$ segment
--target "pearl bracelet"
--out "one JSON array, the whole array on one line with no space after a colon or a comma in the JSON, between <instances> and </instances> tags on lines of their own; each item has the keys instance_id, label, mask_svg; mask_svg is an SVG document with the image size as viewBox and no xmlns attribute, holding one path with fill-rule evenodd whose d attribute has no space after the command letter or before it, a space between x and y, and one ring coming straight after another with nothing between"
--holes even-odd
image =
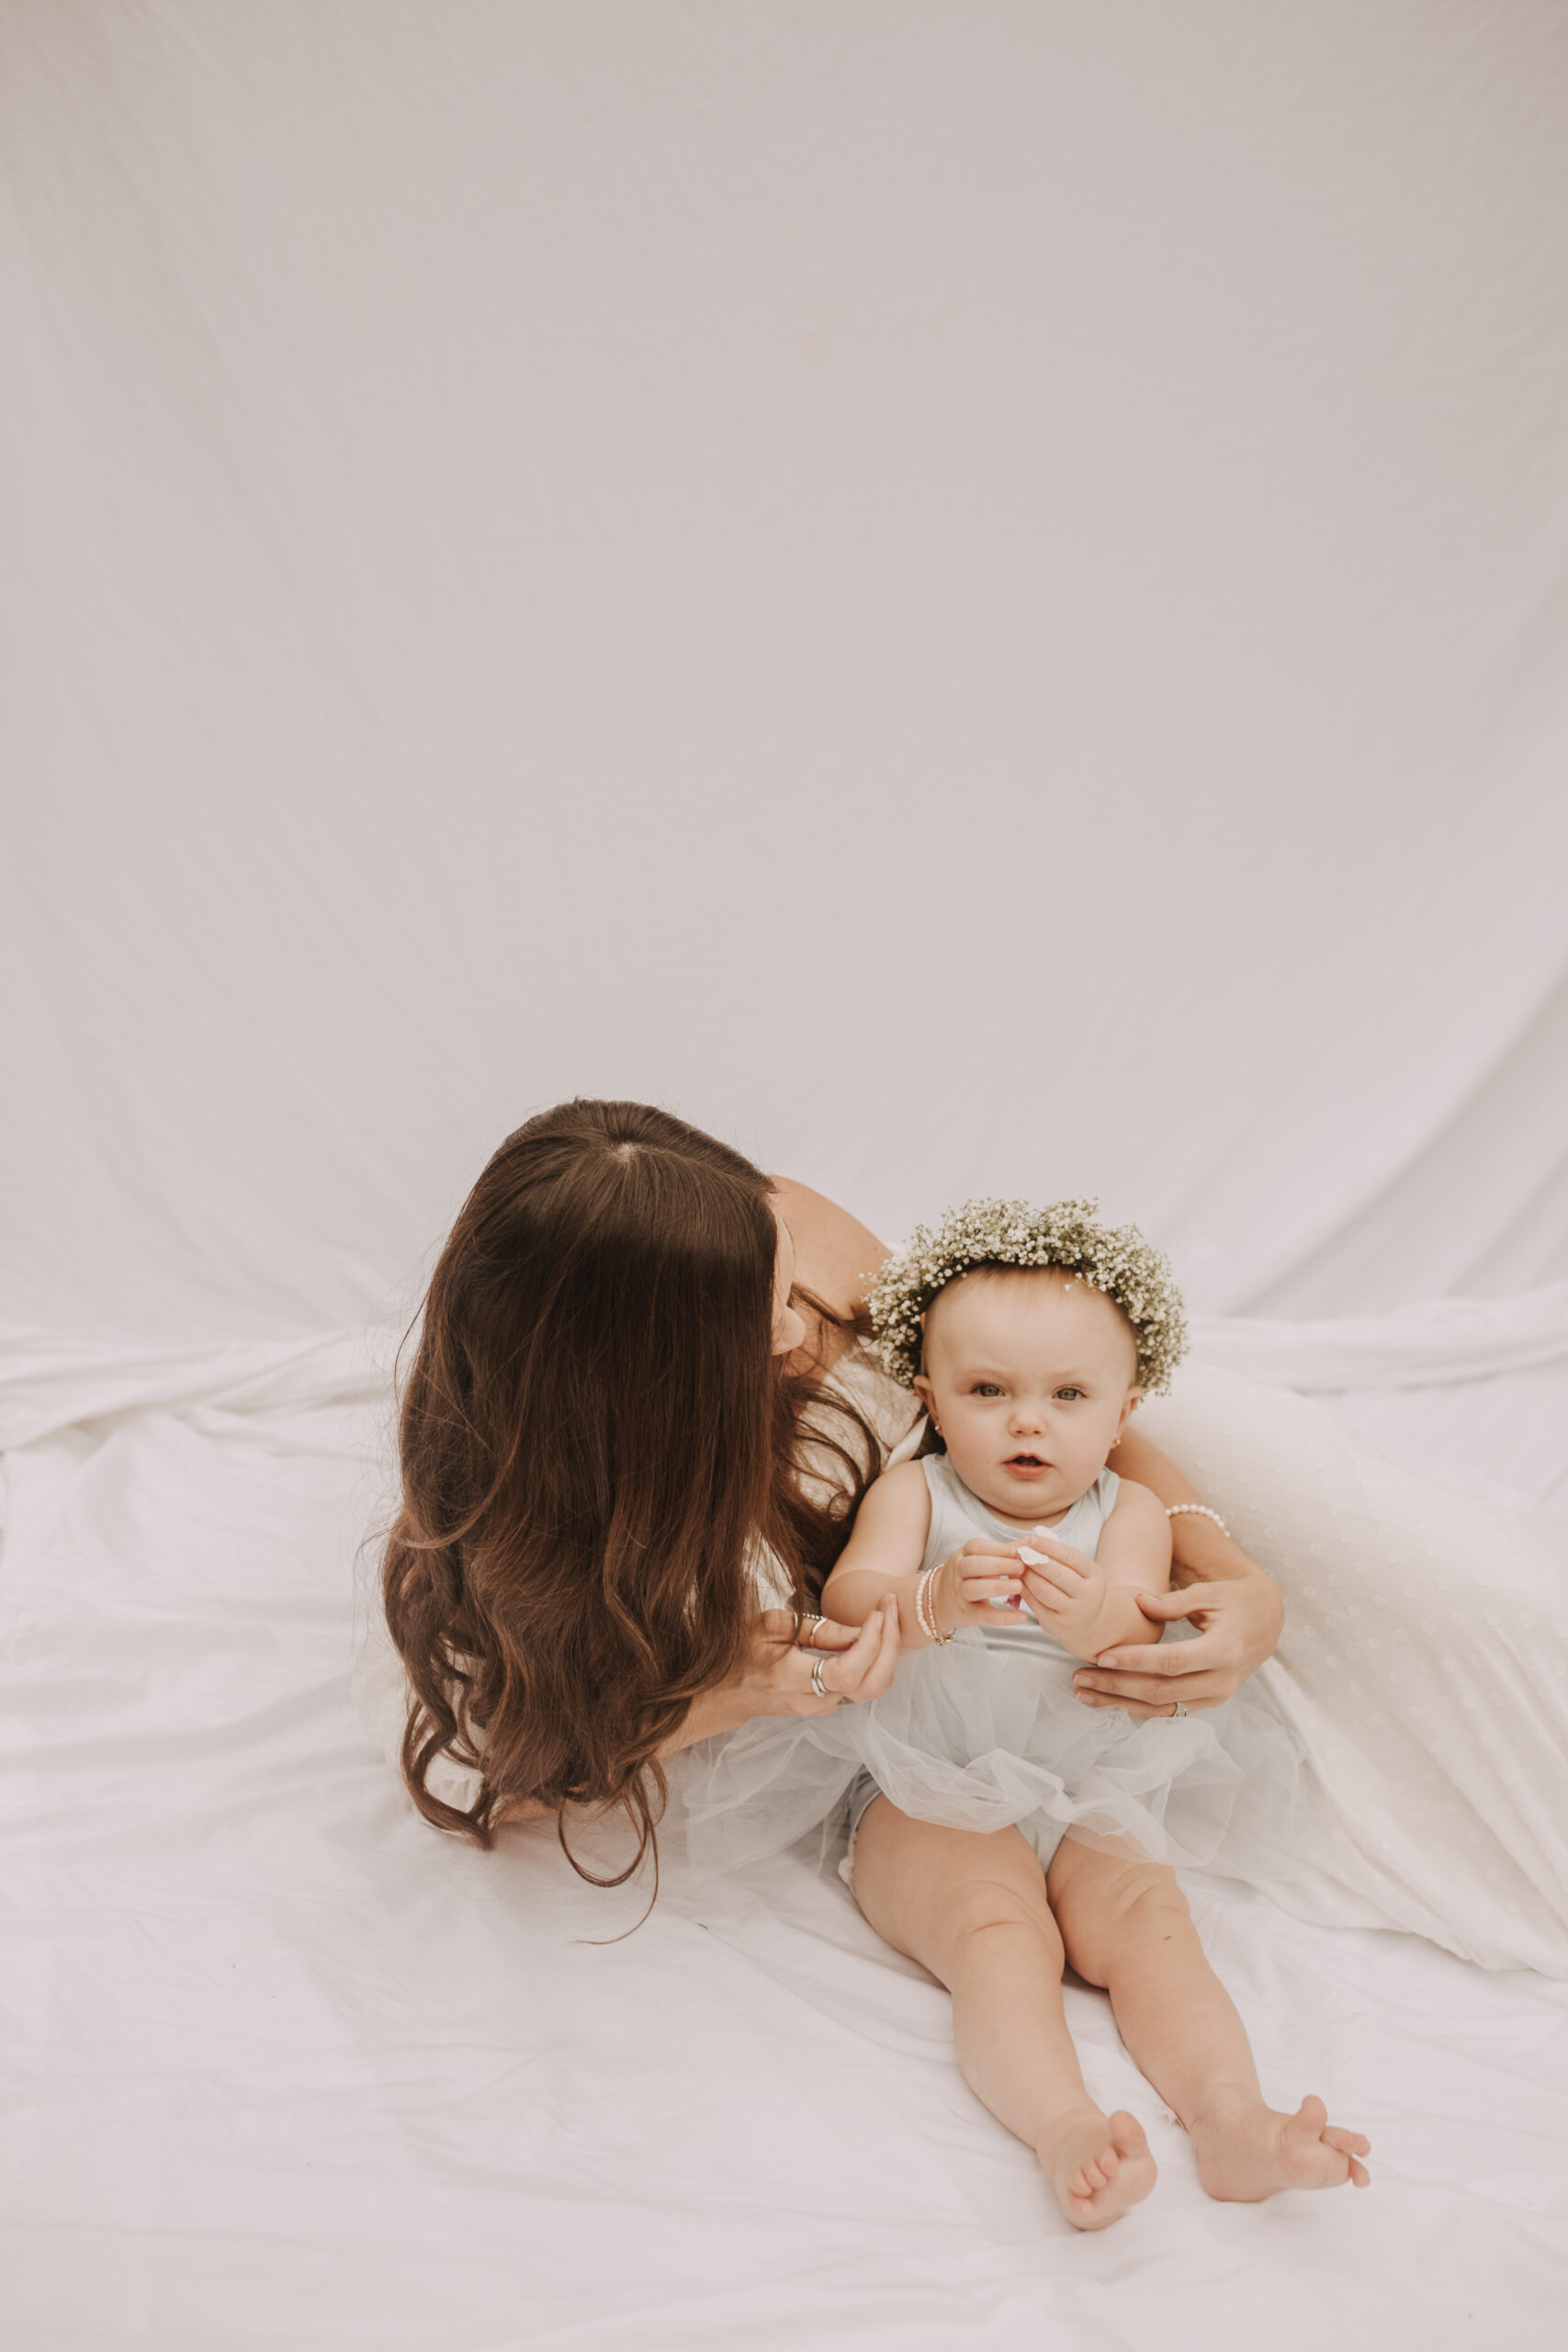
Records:
<instances>
[{"instance_id":1,"label":"pearl bracelet","mask_svg":"<svg viewBox=\"0 0 1568 2352\"><path fill-rule=\"evenodd\" d=\"M1169 1519L1183 1513L1205 1516L1212 1520L1228 1538L1231 1532L1220 1514L1208 1506L1193 1503L1183 1503L1166 1507L1166 1514Z\"/></svg>"},{"instance_id":2,"label":"pearl bracelet","mask_svg":"<svg viewBox=\"0 0 1568 2352\"><path fill-rule=\"evenodd\" d=\"M954 1638L953 1634L942 1634L935 1617L934 1605L930 1597L930 1587L944 1563L937 1563L921 1573L915 1588L914 1607L918 1623L933 1645L945 1645Z\"/></svg>"}]
</instances>

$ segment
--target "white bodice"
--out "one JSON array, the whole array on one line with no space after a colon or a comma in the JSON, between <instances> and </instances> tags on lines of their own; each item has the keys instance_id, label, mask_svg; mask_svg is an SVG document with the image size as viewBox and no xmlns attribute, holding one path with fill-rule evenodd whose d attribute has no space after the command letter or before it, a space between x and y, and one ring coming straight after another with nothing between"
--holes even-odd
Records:
<instances>
[{"instance_id":1,"label":"white bodice","mask_svg":"<svg viewBox=\"0 0 1568 2352\"><path fill-rule=\"evenodd\" d=\"M919 1461L931 1498L931 1517L921 1568L930 1568L948 1557L978 1533L1010 1544L1028 1542L1029 1531L1004 1520L987 1509L962 1481L946 1455L929 1455ZM1117 1474L1103 1469L1091 1487L1047 1531L1053 1538L1093 1557L1121 1483ZM1075 1667L1082 1661L1027 1612L1005 1612L1009 1618L1022 1620L982 1631L986 1645L1000 1653L1044 1655Z\"/></svg>"}]
</instances>

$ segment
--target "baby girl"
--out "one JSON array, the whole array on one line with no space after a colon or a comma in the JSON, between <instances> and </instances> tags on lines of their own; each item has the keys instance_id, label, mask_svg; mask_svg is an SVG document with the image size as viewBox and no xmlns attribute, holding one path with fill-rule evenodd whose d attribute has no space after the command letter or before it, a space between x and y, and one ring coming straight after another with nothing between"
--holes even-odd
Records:
<instances>
[{"instance_id":1,"label":"baby girl","mask_svg":"<svg viewBox=\"0 0 1568 2352\"><path fill-rule=\"evenodd\" d=\"M1149 2192L1156 2170L1143 2129L1125 2110L1105 2116L1089 2097L1064 2018L1062 1961L1109 1994L1124 2046L1191 2135L1201 2183L1215 2198L1255 2201L1289 2187L1366 2186L1366 2138L1333 2125L1315 2097L1289 2115L1266 2105L1243 2024L1205 1956L1171 1870L1150 1855L1203 1849L1186 1822L1207 1822L1217 1845L1243 1785L1253 1798L1285 1786L1279 1747L1260 1713L1224 1737L1201 1720L1143 1723L1076 1706L1070 1679L1077 1663L1161 1636L1136 1599L1169 1585L1169 1518L1155 1496L1105 1466L1145 1390L1167 1385L1186 1331L1166 1261L1133 1229L1098 1225L1092 1203L975 1203L955 1211L888 1262L871 1297L879 1350L889 1373L918 1391L930 1419L921 1456L894 1465L870 1488L821 1603L834 1620L863 1623L886 1593L897 1595L907 1661L888 1699L828 1719L819 1736L862 1743L852 1807L851 1883L871 1924L950 1986L962 2069L991 2111L1034 2148L1066 2219L1080 2229L1100 2228Z\"/></svg>"}]
</instances>

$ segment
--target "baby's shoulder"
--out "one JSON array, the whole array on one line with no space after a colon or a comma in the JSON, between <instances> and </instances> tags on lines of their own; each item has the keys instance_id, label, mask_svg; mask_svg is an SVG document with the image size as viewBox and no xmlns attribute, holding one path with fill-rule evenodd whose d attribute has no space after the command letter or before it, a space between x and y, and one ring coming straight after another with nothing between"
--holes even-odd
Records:
<instances>
[{"instance_id":1,"label":"baby's shoulder","mask_svg":"<svg viewBox=\"0 0 1568 2352\"><path fill-rule=\"evenodd\" d=\"M885 1470L870 1486L862 1504L860 1517L863 1521L869 1513L874 1522L882 1526L919 1524L923 1529L931 1514L931 1495L920 1462L908 1461Z\"/></svg>"},{"instance_id":2,"label":"baby's shoulder","mask_svg":"<svg viewBox=\"0 0 1568 2352\"><path fill-rule=\"evenodd\" d=\"M908 1460L883 1471L873 1483L872 1491L879 1491L902 1496L930 1496L923 1463L919 1460Z\"/></svg>"},{"instance_id":3,"label":"baby's shoulder","mask_svg":"<svg viewBox=\"0 0 1568 2352\"><path fill-rule=\"evenodd\" d=\"M1167 1521L1165 1509L1152 1489L1127 1477L1105 1470L1097 1483L1102 1497L1115 1514L1127 1520Z\"/></svg>"}]
</instances>

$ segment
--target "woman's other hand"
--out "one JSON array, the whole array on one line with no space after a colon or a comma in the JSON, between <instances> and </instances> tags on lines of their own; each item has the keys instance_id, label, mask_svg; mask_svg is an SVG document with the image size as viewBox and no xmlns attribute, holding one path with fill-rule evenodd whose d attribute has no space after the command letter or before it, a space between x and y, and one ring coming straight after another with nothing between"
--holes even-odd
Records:
<instances>
[{"instance_id":1,"label":"woman's other hand","mask_svg":"<svg viewBox=\"0 0 1568 2352\"><path fill-rule=\"evenodd\" d=\"M724 1702L725 1722L709 1725L710 1730L731 1727L758 1714L821 1715L843 1702L861 1702L878 1697L889 1688L899 1653L897 1604L889 1595L858 1629L826 1619L798 1621L792 1611L766 1611L755 1622L750 1654L739 1668L708 1698ZM823 1695L813 1688L813 1671L819 1666ZM810 1629L808 1638L799 1639L802 1623ZM694 1702L694 1714L704 1702Z\"/></svg>"},{"instance_id":2,"label":"woman's other hand","mask_svg":"<svg viewBox=\"0 0 1568 2352\"><path fill-rule=\"evenodd\" d=\"M1166 1593L1139 1592L1138 1606L1148 1618L1161 1623L1184 1617L1197 1627L1198 1638L1119 1654L1112 1649L1074 1676L1077 1697L1085 1705L1120 1707L1139 1721L1170 1715L1178 1700L1193 1713L1223 1704L1274 1649L1283 1623L1283 1601L1277 1587L1261 1570L1255 1569Z\"/></svg>"}]
</instances>

